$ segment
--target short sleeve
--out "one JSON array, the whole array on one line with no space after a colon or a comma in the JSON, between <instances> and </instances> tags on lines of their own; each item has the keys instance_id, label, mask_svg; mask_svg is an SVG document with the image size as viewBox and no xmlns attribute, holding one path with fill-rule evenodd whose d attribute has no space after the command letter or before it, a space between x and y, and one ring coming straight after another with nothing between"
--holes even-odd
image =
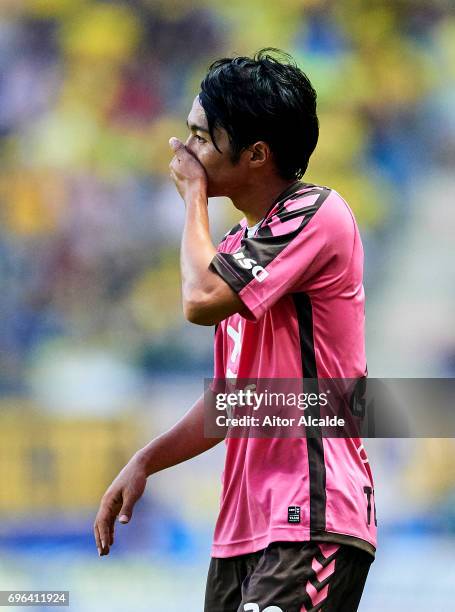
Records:
<instances>
[{"instance_id":1,"label":"short sleeve","mask_svg":"<svg viewBox=\"0 0 455 612\"><path fill-rule=\"evenodd\" d=\"M211 263L211 269L220 275L239 296L249 311L246 317L256 321L286 293L305 290L314 275L329 261L333 254L331 237L333 233L330 205L324 204L333 192L327 188L317 187L286 203L272 213L262 224L255 237L242 239L240 249L232 253L218 252ZM335 198L341 199L336 193Z\"/></svg>"}]
</instances>

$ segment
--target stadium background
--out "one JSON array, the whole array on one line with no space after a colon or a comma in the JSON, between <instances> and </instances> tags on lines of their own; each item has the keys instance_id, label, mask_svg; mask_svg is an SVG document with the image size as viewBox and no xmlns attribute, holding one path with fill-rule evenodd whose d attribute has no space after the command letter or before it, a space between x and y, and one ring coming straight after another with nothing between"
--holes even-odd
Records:
<instances>
[{"instance_id":1,"label":"stadium background","mask_svg":"<svg viewBox=\"0 0 455 612\"><path fill-rule=\"evenodd\" d=\"M202 457L152 478L131 524L120 528L111 556L99 560L90 531L101 493L131 453L183 413L200 394L204 376L210 376L212 331L183 321L179 295L178 244L184 214L168 175L170 135L185 137L185 117L209 61L225 54L250 53L264 46L276 46L292 52L318 89L321 139L305 179L333 186L345 196L357 214L365 244L369 373L379 377L454 376L455 364L453 269L455 125L455 19L450 0L341 0L265 2L261 0L132 0L128 2L84 0L1 0L0 13L0 589L70 589L75 612L135 611L198 612L201 608L210 542L218 501L223 445ZM375 477L380 528L379 551L365 592L362 611L448 610L455 594L455 441L454 440L367 440ZM239 217L221 200L210 202L214 238L219 238Z\"/></svg>"}]
</instances>

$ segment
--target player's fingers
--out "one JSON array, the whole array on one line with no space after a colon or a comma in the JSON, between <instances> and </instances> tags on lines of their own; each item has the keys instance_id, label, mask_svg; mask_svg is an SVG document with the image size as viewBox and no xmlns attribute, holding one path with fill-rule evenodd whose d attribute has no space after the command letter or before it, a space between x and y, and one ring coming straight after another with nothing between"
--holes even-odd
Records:
<instances>
[{"instance_id":1,"label":"player's fingers","mask_svg":"<svg viewBox=\"0 0 455 612\"><path fill-rule=\"evenodd\" d=\"M133 495L129 494L126 490L123 497L123 504L121 509L119 513L119 522L124 524L128 523L131 519L133 512L133 508L138 498Z\"/></svg>"},{"instance_id":2,"label":"player's fingers","mask_svg":"<svg viewBox=\"0 0 455 612\"><path fill-rule=\"evenodd\" d=\"M181 165L182 161L178 156L178 154L176 154L172 159L169 165L170 175L171 179L175 182L178 180L181 169Z\"/></svg>"},{"instance_id":3,"label":"player's fingers","mask_svg":"<svg viewBox=\"0 0 455 612\"><path fill-rule=\"evenodd\" d=\"M99 556L101 556L101 540L98 528L97 523L96 521L93 528L94 532L95 541Z\"/></svg>"},{"instance_id":4,"label":"player's fingers","mask_svg":"<svg viewBox=\"0 0 455 612\"><path fill-rule=\"evenodd\" d=\"M180 161L177 157L178 156L174 156L169 165L169 169L170 171L171 177L175 176L176 170L181 162Z\"/></svg>"},{"instance_id":5,"label":"player's fingers","mask_svg":"<svg viewBox=\"0 0 455 612\"><path fill-rule=\"evenodd\" d=\"M169 139L169 144L171 148L174 152L176 152L180 150L185 150L185 146L182 141L178 140L180 139L173 137Z\"/></svg>"},{"instance_id":6,"label":"player's fingers","mask_svg":"<svg viewBox=\"0 0 455 612\"><path fill-rule=\"evenodd\" d=\"M97 523L98 527L101 546L101 554L105 555L109 554L110 537L111 527L113 523L114 519L107 515L102 514L99 518Z\"/></svg>"}]
</instances>

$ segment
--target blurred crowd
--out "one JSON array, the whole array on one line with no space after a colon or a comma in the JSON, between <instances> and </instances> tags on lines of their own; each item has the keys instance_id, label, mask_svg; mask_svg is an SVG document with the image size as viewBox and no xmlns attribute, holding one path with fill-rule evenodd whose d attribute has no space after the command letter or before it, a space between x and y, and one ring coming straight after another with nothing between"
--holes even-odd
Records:
<instances>
[{"instance_id":1,"label":"blurred crowd","mask_svg":"<svg viewBox=\"0 0 455 612\"><path fill-rule=\"evenodd\" d=\"M372 298L384 267L384 247L412 215L412 184L415 177L453 159L454 150L441 135L455 129L455 117L447 75L454 75L455 25L449 1L377 0L365 3L360 0L289 0L277 3L200 0L196 2L153 0L108 1L92 0L4 0L0 5L0 304L0 390L21 393L32 385L37 367L43 377L43 363L61 364L65 356L78 354L92 364L106 358L123 362L144 377L169 369L210 371L211 353L210 337L185 323L181 314L177 249L182 225L182 206L168 177L169 136L185 137L185 119L209 62L222 55L248 54L266 45L279 46L293 55L318 88L321 140L305 179L334 187L348 199L360 222L367 252L367 281ZM217 200L210 204L215 240L238 219L227 202Z\"/></svg>"}]
</instances>

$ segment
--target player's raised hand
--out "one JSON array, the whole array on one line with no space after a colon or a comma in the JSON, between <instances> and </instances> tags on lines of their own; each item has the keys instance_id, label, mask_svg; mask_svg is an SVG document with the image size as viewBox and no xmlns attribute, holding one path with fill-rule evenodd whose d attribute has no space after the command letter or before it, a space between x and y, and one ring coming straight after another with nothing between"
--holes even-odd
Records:
<instances>
[{"instance_id":1,"label":"player's raised hand","mask_svg":"<svg viewBox=\"0 0 455 612\"><path fill-rule=\"evenodd\" d=\"M115 521L118 515L120 523L128 523L131 519L134 506L143 493L146 485L147 474L136 454L121 471L106 491L101 501L94 525L94 535L99 555L102 556L109 554L110 547L114 542L114 531Z\"/></svg>"},{"instance_id":2,"label":"player's raised hand","mask_svg":"<svg viewBox=\"0 0 455 612\"><path fill-rule=\"evenodd\" d=\"M207 187L207 176L204 168L198 160L179 139L174 137L169 140L169 144L174 153L174 156L171 161L169 166L170 170L170 175L174 182L181 196L184 200L189 194L192 189L201 190L205 192Z\"/></svg>"}]
</instances>

